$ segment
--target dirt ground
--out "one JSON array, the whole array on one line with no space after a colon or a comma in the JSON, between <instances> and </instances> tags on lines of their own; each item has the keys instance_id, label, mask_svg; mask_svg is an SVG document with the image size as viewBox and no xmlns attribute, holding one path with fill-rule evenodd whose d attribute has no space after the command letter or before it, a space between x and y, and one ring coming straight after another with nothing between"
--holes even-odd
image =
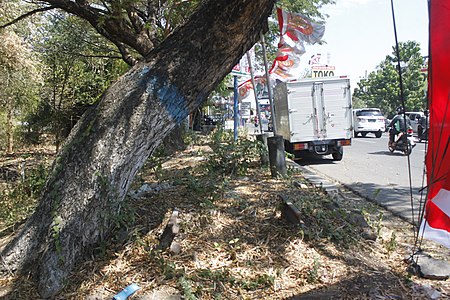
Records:
<instances>
[{"instance_id":1,"label":"dirt ground","mask_svg":"<svg viewBox=\"0 0 450 300\"><path fill-rule=\"evenodd\" d=\"M410 271L410 264L405 261L414 249L414 232L410 225L371 203L345 190L341 190L339 196L331 198L320 189L307 182L299 171L291 168L287 179L272 179L268 169L250 168L245 176L225 176L210 172L207 156L212 150L206 145L199 145L175 154L163 163L149 163L135 180L134 186L111 239L93 249L91 258L84 262L68 281L67 287L56 299L109 299L131 283L135 283L141 288L130 299L450 299L450 282L446 280L432 280L420 278ZM17 278L3 274L0 280L0 299L38 299L38 293L26 276ZM301 210L300 224L290 224L282 215L283 199L291 201ZM176 220L179 233L164 248L162 235L175 209L178 215ZM436 257L447 257L449 251L424 240L420 248Z\"/></svg>"}]
</instances>

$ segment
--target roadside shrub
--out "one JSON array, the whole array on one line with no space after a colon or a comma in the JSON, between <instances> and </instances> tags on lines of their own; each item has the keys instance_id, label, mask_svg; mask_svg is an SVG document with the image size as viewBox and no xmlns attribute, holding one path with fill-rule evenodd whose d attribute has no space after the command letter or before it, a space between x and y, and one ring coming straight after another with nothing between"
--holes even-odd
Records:
<instances>
[{"instance_id":1,"label":"roadside shrub","mask_svg":"<svg viewBox=\"0 0 450 300\"><path fill-rule=\"evenodd\" d=\"M252 164L258 162L264 150L262 143L258 141L251 140L246 136L241 136L234 142L234 135L232 131L217 130L212 134L211 141L211 147L213 151L208 158L208 170L214 172L220 172L229 175L245 175Z\"/></svg>"},{"instance_id":2,"label":"roadside shrub","mask_svg":"<svg viewBox=\"0 0 450 300\"><path fill-rule=\"evenodd\" d=\"M356 243L359 236L359 231L352 223L349 212L335 205L332 200L322 193L321 190L309 190L309 193L299 193L294 201L296 207L300 210L304 224L303 230L306 239L310 241L315 241L328 240L342 247L346 248Z\"/></svg>"}]
</instances>

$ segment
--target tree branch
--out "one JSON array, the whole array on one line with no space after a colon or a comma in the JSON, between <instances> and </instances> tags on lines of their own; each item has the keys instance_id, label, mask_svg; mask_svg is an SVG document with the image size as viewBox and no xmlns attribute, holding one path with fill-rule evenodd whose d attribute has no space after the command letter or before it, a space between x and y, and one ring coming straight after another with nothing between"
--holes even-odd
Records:
<instances>
[{"instance_id":1,"label":"tree branch","mask_svg":"<svg viewBox=\"0 0 450 300\"><path fill-rule=\"evenodd\" d=\"M113 43L116 45L120 52L122 56L122 58L129 66L133 66L138 63L138 60L133 57L125 45L121 43Z\"/></svg>"},{"instance_id":2,"label":"tree branch","mask_svg":"<svg viewBox=\"0 0 450 300\"><path fill-rule=\"evenodd\" d=\"M110 15L102 13L90 6L81 6L76 3L69 0L41 0L48 3L67 12L75 15L86 20L101 34L117 45L118 43L125 44L137 51L140 55L145 56L154 46L151 40L141 34L137 34L129 25L128 21L121 17L119 11L117 9L111 9L111 13Z\"/></svg>"},{"instance_id":3,"label":"tree branch","mask_svg":"<svg viewBox=\"0 0 450 300\"><path fill-rule=\"evenodd\" d=\"M48 11L57 8L53 6L47 6L49 7L44 7L33 10L24 14L9 22L5 24L0 26L0 29L5 28L14 24L28 17L37 13Z\"/></svg>"}]
</instances>

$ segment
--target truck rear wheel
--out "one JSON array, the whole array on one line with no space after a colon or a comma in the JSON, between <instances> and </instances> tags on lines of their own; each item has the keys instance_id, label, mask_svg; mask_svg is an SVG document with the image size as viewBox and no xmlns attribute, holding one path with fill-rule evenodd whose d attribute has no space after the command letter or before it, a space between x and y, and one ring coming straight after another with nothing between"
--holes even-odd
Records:
<instances>
[{"instance_id":1,"label":"truck rear wheel","mask_svg":"<svg viewBox=\"0 0 450 300\"><path fill-rule=\"evenodd\" d=\"M336 151L332 153L333 160L336 161L341 161L343 157L343 149L342 147L338 147L338 149L336 149Z\"/></svg>"}]
</instances>

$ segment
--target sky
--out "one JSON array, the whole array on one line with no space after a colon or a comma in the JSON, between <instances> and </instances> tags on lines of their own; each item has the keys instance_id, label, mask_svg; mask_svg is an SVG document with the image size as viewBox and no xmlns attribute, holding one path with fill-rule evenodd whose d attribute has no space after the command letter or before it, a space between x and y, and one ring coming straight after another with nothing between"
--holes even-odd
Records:
<instances>
[{"instance_id":1,"label":"sky","mask_svg":"<svg viewBox=\"0 0 450 300\"><path fill-rule=\"evenodd\" d=\"M324 7L323 11L331 16L326 21L323 40L327 43L323 45L306 45L306 52L303 56L302 63L306 69L310 57L317 53L321 53L321 63L336 67L335 75L350 75L352 89L357 88L356 83L367 74L375 70L376 66L388 55L392 55L395 42L393 21L390 0L336 0L336 4ZM398 42L404 42L410 40L419 42L423 55L428 56L428 19L427 0L394 0L394 10Z\"/></svg>"}]
</instances>

